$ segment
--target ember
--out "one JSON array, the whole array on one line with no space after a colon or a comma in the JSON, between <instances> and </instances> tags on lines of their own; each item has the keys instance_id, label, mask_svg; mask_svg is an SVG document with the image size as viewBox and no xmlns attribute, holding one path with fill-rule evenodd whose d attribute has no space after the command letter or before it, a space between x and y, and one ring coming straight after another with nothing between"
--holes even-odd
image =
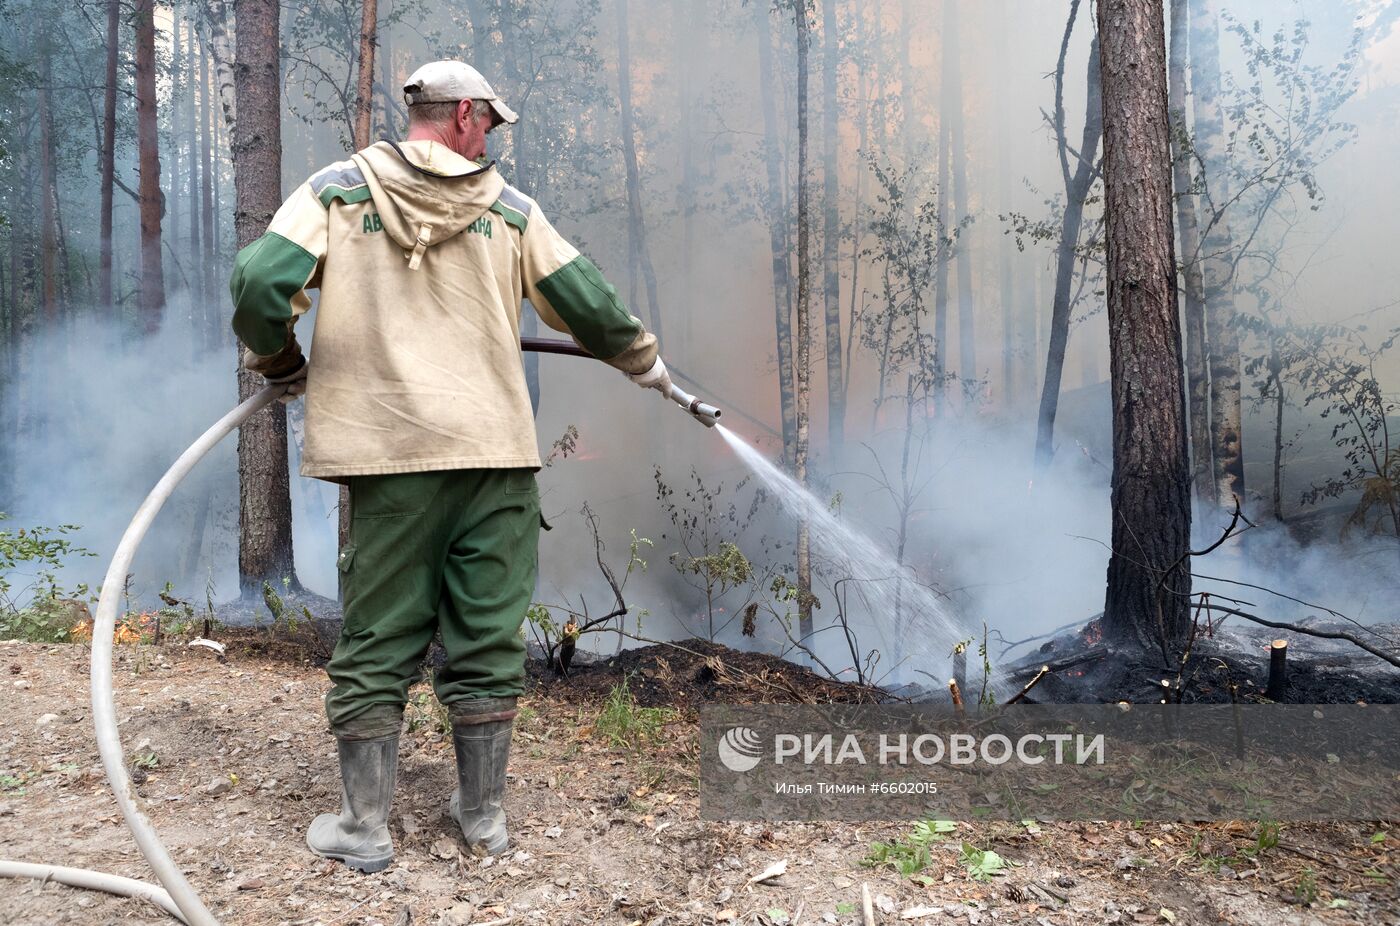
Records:
<instances>
[{"instance_id":1,"label":"ember","mask_svg":"<svg viewBox=\"0 0 1400 926\"><path fill-rule=\"evenodd\" d=\"M1103 631L1101 619L1094 619L1087 624L1082 632L1083 641L1088 645L1093 645L1099 643L1103 637ZM1081 672L1076 674L1084 674Z\"/></svg>"}]
</instances>

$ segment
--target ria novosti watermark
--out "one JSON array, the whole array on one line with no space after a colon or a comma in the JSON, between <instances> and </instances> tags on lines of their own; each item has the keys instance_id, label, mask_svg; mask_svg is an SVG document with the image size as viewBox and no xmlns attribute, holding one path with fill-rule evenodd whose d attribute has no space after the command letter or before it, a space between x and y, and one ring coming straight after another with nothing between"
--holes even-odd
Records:
<instances>
[{"instance_id":1,"label":"ria novosti watermark","mask_svg":"<svg viewBox=\"0 0 1400 926\"><path fill-rule=\"evenodd\" d=\"M1279 820L1393 818L1400 812L1399 712L1389 706L1207 705L1026 705L975 716L929 706L808 706L752 705L702 708L701 812L708 819L898 819L921 815L1064 819L1157 819L1190 820L1266 817Z\"/></svg>"}]
</instances>

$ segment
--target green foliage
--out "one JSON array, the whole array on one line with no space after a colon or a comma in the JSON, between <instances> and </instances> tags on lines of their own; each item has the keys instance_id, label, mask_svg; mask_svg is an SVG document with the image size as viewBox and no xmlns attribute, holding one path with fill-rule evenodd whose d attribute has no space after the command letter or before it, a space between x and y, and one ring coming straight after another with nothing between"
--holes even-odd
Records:
<instances>
[{"instance_id":1,"label":"green foliage","mask_svg":"<svg viewBox=\"0 0 1400 926\"><path fill-rule=\"evenodd\" d=\"M681 550L670 553L668 560L684 580L705 596L705 635L712 640L736 619L743 615L758 595L771 571L756 567L755 561L743 552L740 542L766 502L766 495L760 491L752 496L746 509L742 512L736 500L750 482L748 476L736 484L727 503L725 483L708 484L692 466L688 483L681 487L674 487L665 480L661 468L656 466L653 473L660 505L676 529ZM759 546L766 557L777 546L760 540Z\"/></svg>"},{"instance_id":2,"label":"green foliage","mask_svg":"<svg viewBox=\"0 0 1400 926\"><path fill-rule=\"evenodd\" d=\"M34 642L65 642L72 627L87 613L82 599L90 599L89 589L83 584L67 591L59 584L57 573L67 557L87 557L95 554L75 544L69 536L79 530L78 526L65 524L54 527L39 526L30 528L0 529L0 638L22 639ZM0 523L9 517L0 511ZM22 585L17 584L23 579L29 580Z\"/></svg>"},{"instance_id":3,"label":"green foliage","mask_svg":"<svg viewBox=\"0 0 1400 926\"><path fill-rule=\"evenodd\" d=\"M612 746L637 751L658 740L665 724L675 719L675 712L670 709L643 707L637 704L630 690L630 674L612 689L594 725L594 731Z\"/></svg>"},{"instance_id":4,"label":"green foliage","mask_svg":"<svg viewBox=\"0 0 1400 926\"><path fill-rule=\"evenodd\" d=\"M445 736L451 734L452 730L450 715L448 709L438 701L431 688L411 697L407 703L405 712L408 731L412 733L422 729Z\"/></svg>"},{"instance_id":5,"label":"green foliage","mask_svg":"<svg viewBox=\"0 0 1400 926\"><path fill-rule=\"evenodd\" d=\"M986 882L993 876L1004 874L1008 863L995 852L989 849L979 849L968 843L962 843L958 859L973 880Z\"/></svg>"},{"instance_id":6,"label":"green foliage","mask_svg":"<svg viewBox=\"0 0 1400 926\"><path fill-rule=\"evenodd\" d=\"M891 867L903 877L911 877L927 868L933 862L929 846L943 841L946 835L955 832L957 825L954 821L942 820L925 820L916 822L906 838L888 843L876 842L871 844L869 853L860 861L864 867Z\"/></svg>"}]
</instances>

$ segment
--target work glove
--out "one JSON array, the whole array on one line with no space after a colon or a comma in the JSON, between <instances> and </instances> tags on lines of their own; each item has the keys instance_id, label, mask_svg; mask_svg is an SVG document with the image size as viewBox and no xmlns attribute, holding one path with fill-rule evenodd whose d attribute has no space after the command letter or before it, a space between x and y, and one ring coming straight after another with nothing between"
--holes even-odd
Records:
<instances>
[{"instance_id":1,"label":"work glove","mask_svg":"<svg viewBox=\"0 0 1400 926\"><path fill-rule=\"evenodd\" d=\"M304 394L306 390L306 382L309 365L303 357L299 365L290 372L276 377L265 376L264 380L269 385L288 384L287 391L277 400L285 405L289 404Z\"/></svg>"},{"instance_id":2,"label":"work glove","mask_svg":"<svg viewBox=\"0 0 1400 926\"><path fill-rule=\"evenodd\" d=\"M634 374L627 374L630 380L643 388L652 388L658 390L664 395L668 395L672 387L672 380L662 359L658 356L651 368L642 373Z\"/></svg>"}]
</instances>

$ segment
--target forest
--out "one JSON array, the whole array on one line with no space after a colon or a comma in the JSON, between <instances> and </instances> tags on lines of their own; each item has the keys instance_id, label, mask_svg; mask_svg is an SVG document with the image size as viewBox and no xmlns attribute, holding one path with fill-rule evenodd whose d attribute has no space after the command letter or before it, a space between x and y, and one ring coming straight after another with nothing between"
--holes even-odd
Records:
<instances>
[{"instance_id":1,"label":"forest","mask_svg":"<svg viewBox=\"0 0 1400 926\"><path fill-rule=\"evenodd\" d=\"M991 916L1010 922L1383 922L1398 909L1393 766L1367 813L1310 818L1297 809L1176 816L1148 800L1138 812L942 818L908 824L706 822L705 704L925 704L991 714L1018 705L1387 706L1400 699L1400 267L1389 252L1400 237L1400 4L1385 0L346 0L0 0L0 648L22 706L0 765L0 856L55 856L39 827L66 787L87 780L84 809L63 809L75 845L107 793L93 788L90 715L36 739L34 719L87 701L83 666L113 637L123 721L133 779L152 795L196 794L229 833L251 806L254 837L207 857L211 834L152 809L172 845L204 859L192 876L228 922L798 922L864 923ZM409 135L408 76L439 58L471 63L520 118L487 134L485 159L616 287L619 302L655 336L673 382L724 413L714 429L633 388L605 365L527 346L554 333L527 301L517 333L541 451L539 573L522 625L529 677L510 770L526 847L493 865L436 838L441 810L409 797L391 826L407 864L375 877L386 896L313 865L296 818L280 833L261 817L300 815L302 798L334 800L331 751L298 766L265 709L286 710L294 741L321 737L325 666L342 630L341 586L352 521L345 487L300 475L309 425L305 403L266 401L175 488L127 571L104 573L143 498L200 432L266 385L242 366L229 283L236 259L305 181L354 152ZM407 736L422 767L453 739L446 707L421 683L408 700ZM77 891L0 880L23 923L81 916ZM148 879L112 821L77 858ZM102 898L103 916L159 916L148 903ZM296 332L315 370L316 293ZM801 870L765 874L780 856Z\"/></svg>"}]
</instances>

